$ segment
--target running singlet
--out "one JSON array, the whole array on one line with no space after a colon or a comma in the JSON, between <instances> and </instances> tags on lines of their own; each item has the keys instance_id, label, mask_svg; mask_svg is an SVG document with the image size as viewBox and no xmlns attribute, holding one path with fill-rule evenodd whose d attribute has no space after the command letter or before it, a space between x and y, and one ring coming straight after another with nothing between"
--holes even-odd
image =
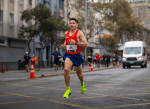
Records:
<instances>
[{"instance_id":1,"label":"running singlet","mask_svg":"<svg viewBox=\"0 0 150 109\"><path fill-rule=\"evenodd\" d=\"M82 48L82 46L76 45L74 45L70 44L71 39L76 40L74 41L78 42L77 38L77 34L79 30L75 30L77 31L71 36L69 36L70 31L67 32L66 39L66 47L67 45L66 52L68 54L79 54L81 52Z\"/></svg>"}]
</instances>

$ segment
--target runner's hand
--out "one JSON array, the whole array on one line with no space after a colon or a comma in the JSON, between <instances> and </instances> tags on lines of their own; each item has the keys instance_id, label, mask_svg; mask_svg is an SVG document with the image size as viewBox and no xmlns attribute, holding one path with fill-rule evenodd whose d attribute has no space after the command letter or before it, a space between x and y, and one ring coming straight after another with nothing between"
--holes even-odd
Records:
<instances>
[{"instance_id":1,"label":"runner's hand","mask_svg":"<svg viewBox=\"0 0 150 109\"><path fill-rule=\"evenodd\" d=\"M71 38L70 44L71 44L75 45L76 41L72 39Z\"/></svg>"}]
</instances>

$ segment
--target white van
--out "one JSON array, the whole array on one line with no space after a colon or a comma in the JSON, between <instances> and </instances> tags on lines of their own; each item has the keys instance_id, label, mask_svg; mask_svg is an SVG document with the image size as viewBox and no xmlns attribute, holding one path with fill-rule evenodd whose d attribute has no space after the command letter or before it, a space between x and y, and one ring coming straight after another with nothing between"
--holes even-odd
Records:
<instances>
[{"instance_id":1,"label":"white van","mask_svg":"<svg viewBox=\"0 0 150 109\"><path fill-rule=\"evenodd\" d=\"M140 68L147 67L147 57L146 48L146 44L144 42L140 41L129 41L128 43L127 41L124 45L123 56L122 60L123 66L124 69L127 65L127 68L131 68L131 66L140 66L142 67Z\"/></svg>"}]
</instances>

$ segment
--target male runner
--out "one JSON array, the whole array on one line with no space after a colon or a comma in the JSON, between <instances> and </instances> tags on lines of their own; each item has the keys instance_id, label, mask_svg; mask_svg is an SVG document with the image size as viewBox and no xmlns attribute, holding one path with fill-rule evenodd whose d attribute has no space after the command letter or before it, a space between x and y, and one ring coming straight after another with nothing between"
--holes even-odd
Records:
<instances>
[{"instance_id":1,"label":"male runner","mask_svg":"<svg viewBox=\"0 0 150 109\"><path fill-rule=\"evenodd\" d=\"M55 72L57 70L58 71L59 59L60 57L61 59L61 55L59 51L58 52L58 48L57 47L55 53L54 51L52 55L54 58L54 62ZM55 68L57 67L57 69Z\"/></svg>"},{"instance_id":2,"label":"male runner","mask_svg":"<svg viewBox=\"0 0 150 109\"><path fill-rule=\"evenodd\" d=\"M28 73L28 69L30 57L28 56L28 52L26 52L26 54L22 60L21 62L22 64L23 60L25 60L25 64L26 70Z\"/></svg>"},{"instance_id":3,"label":"male runner","mask_svg":"<svg viewBox=\"0 0 150 109\"><path fill-rule=\"evenodd\" d=\"M96 54L94 54L93 59L94 66L95 68L95 64L97 63L96 57Z\"/></svg>"},{"instance_id":4,"label":"male runner","mask_svg":"<svg viewBox=\"0 0 150 109\"><path fill-rule=\"evenodd\" d=\"M70 31L69 31L65 33L66 35L66 40L62 46L61 44L61 48L64 49L66 48L66 53L64 55L65 64L64 75L65 80L66 84L66 91L63 96L63 98L69 98L67 97L71 94L70 85L69 87L70 82L70 78L69 71L72 65L74 65L76 70L77 75L80 80L81 84L81 94L82 94L86 91L85 82L84 80L83 82L83 76L81 72L82 72L82 63L85 61L83 61L81 53L80 53L82 49L82 47L88 47L88 44L86 38L84 36L83 32L82 32L78 30L77 31L78 24L78 20L74 18L71 18L70 21Z\"/></svg>"},{"instance_id":5,"label":"male runner","mask_svg":"<svg viewBox=\"0 0 150 109\"><path fill-rule=\"evenodd\" d=\"M100 68L100 58L102 58L100 54L98 53L96 56L96 57L98 68Z\"/></svg>"},{"instance_id":6,"label":"male runner","mask_svg":"<svg viewBox=\"0 0 150 109\"><path fill-rule=\"evenodd\" d=\"M92 67L91 66L91 64L93 57L93 55L89 52L87 56L88 62L88 68Z\"/></svg>"}]
</instances>

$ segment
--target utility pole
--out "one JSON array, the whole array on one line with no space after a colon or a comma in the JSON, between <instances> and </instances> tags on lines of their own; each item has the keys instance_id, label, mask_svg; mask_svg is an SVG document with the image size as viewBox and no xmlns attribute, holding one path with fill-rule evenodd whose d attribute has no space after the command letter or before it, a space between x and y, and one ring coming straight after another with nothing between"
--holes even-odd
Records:
<instances>
[{"instance_id":1,"label":"utility pole","mask_svg":"<svg viewBox=\"0 0 150 109\"><path fill-rule=\"evenodd\" d=\"M87 0L85 0L85 37L87 40ZM85 46L85 64L87 64L87 48Z\"/></svg>"}]
</instances>

